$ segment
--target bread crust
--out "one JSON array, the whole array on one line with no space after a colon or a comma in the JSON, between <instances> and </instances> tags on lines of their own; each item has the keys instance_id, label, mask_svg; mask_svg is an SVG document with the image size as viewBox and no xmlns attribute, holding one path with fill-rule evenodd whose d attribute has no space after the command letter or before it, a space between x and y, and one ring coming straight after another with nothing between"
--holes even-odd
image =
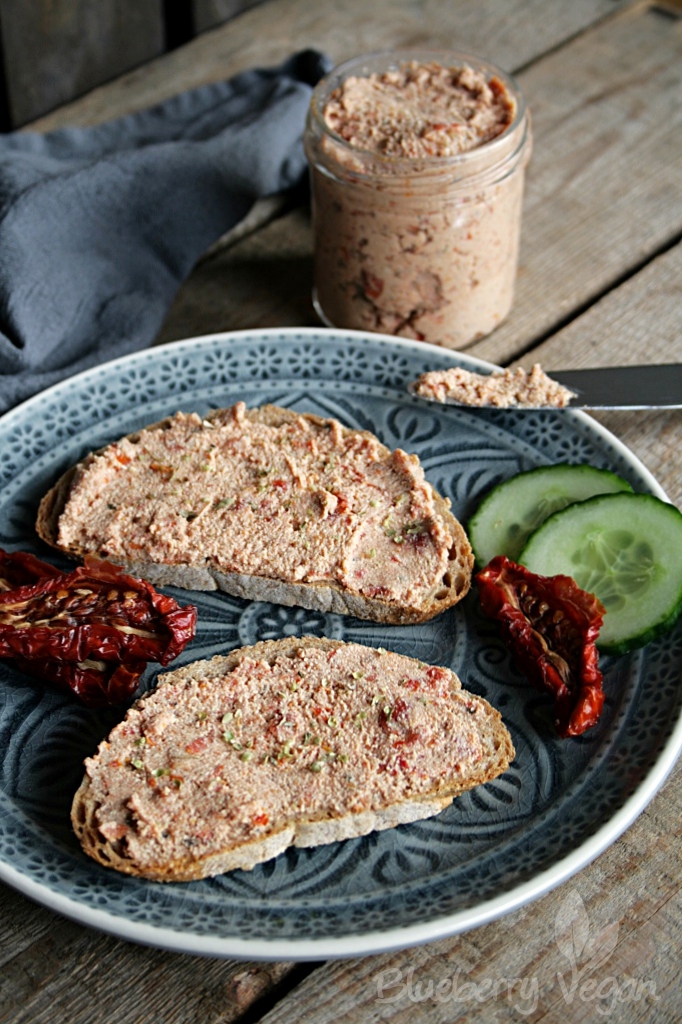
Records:
<instances>
[{"instance_id":1,"label":"bread crust","mask_svg":"<svg viewBox=\"0 0 682 1024\"><path fill-rule=\"evenodd\" d=\"M460 601L470 589L474 559L468 538L462 526L450 510L450 503L431 487L436 508L453 538L446 572L417 609L348 591L334 581L302 583L234 572L224 572L211 565L163 564L128 561L121 563L131 574L145 579L156 586L174 586L191 590L220 590L237 597L305 608L326 613L346 614L388 624L411 624L429 620ZM76 479L104 449L100 449L69 469L46 494L40 503L36 523L36 532L47 544L76 558L81 558L87 553L75 547L65 548L57 543L59 519L68 501L72 485ZM301 414L271 404L246 411L249 420L275 427L302 418L318 426L326 420L313 414ZM343 433L374 438L371 432L342 427ZM149 429L170 427L173 418L167 416ZM209 421L223 415L225 410L216 410L207 417ZM390 454L390 449L381 444L381 451ZM127 438L133 440L139 435L132 433Z\"/></svg>"},{"instance_id":2,"label":"bread crust","mask_svg":"<svg viewBox=\"0 0 682 1024\"><path fill-rule=\"evenodd\" d=\"M74 797L71 813L72 825L85 853L102 865L127 874L158 881L192 881L237 869L248 870L282 852L290 846L311 847L352 838L430 817L445 809L461 793L493 779L506 770L515 755L513 744L499 712L481 698L474 698L486 708L484 743L487 756L468 777L441 781L433 790L413 799L373 810L287 822L282 828L259 839L199 858L188 858L157 865L153 870L142 870L99 832L97 821L98 804L92 799L90 778L86 775ZM293 637L274 641L266 641L203 661L188 665L159 677L159 688L169 681L180 682L201 676L209 677L232 671L243 659L274 661L278 656L291 654L301 648L312 647L328 651L344 647L344 641L313 637ZM453 690L465 694L455 673L451 672ZM136 704L144 702L144 696Z\"/></svg>"}]
</instances>

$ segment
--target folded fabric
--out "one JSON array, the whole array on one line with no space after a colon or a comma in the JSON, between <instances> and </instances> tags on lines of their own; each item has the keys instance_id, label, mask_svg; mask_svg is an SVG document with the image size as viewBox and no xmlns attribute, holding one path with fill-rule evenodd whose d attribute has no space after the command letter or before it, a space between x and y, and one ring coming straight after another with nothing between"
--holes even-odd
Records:
<instances>
[{"instance_id":1,"label":"folded fabric","mask_svg":"<svg viewBox=\"0 0 682 1024\"><path fill-rule=\"evenodd\" d=\"M324 55L308 49L295 55L277 68L247 71L234 78L183 93L151 109L91 128L72 128L44 134L14 133L0 137L0 412L63 378L96 364L142 348L153 341L177 289L203 251L243 217L256 199L297 186L306 170L301 137L312 88L331 65Z\"/></svg>"}]
</instances>

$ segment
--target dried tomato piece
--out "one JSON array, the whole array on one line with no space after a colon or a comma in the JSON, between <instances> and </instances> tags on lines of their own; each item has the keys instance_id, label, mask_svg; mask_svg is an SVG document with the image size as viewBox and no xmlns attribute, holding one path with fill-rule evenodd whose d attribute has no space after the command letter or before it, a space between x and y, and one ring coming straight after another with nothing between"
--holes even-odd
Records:
<instances>
[{"instance_id":1,"label":"dried tomato piece","mask_svg":"<svg viewBox=\"0 0 682 1024\"><path fill-rule=\"evenodd\" d=\"M94 708L122 704L132 696L146 667L146 661L138 660L123 664L98 660L79 663L61 662L44 658L16 658L7 660L22 672L43 682L50 682L75 694L87 707ZM60 575L59 569L26 552L10 553L0 549L0 592L7 591L31 584L43 579Z\"/></svg>"},{"instance_id":2,"label":"dried tomato piece","mask_svg":"<svg viewBox=\"0 0 682 1024\"><path fill-rule=\"evenodd\" d=\"M497 556L476 576L483 612L499 621L502 639L510 650L515 664L536 689L554 696L557 732L563 737L579 735L598 721L604 702L601 673L595 644L606 610L595 596L581 589L571 577L560 575L549 577L540 576L502 556Z\"/></svg>"},{"instance_id":3,"label":"dried tomato piece","mask_svg":"<svg viewBox=\"0 0 682 1024\"><path fill-rule=\"evenodd\" d=\"M0 549L0 592L10 590L36 582L47 577L59 575L59 570L28 552L18 552L10 553Z\"/></svg>"},{"instance_id":4,"label":"dried tomato piece","mask_svg":"<svg viewBox=\"0 0 682 1024\"><path fill-rule=\"evenodd\" d=\"M150 584L127 575L117 566L88 557L84 566L65 574L27 552L8 553L0 550L0 654L26 674L71 690L88 708L121 704L132 696L149 659L165 665L179 654L194 635L197 614L195 606L180 607L172 598L158 593Z\"/></svg>"},{"instance_id":5,"label":"dried tomato piece","mask_svg":"<svg viewBox=\"0 0 682 1024\"><path fill-rule=\"evenodd\" d=\"M379 298L384 290L384 281L376 275L364 269L361 271L361 278L362 288L366 296L371 300Z\"/></svg>"},{"instance_id":6,"label":"dried tomato piece","mask_svg":"<svg viewBox=\"0 0 682 1024\"><path fill-rule=\"evenodd\" d=\"M165 665L182 651L194 634L197 614L195 606L180 607L174 599L159 593L148 583L125 574L118 566L89 557L84 565L67 574L61 574L0 594L0 657L49 658L73 662L84 662L91 658L108 661L153 660Z\"/></svg>"},{"instance_id":7,"label":"dried tomato piece","mask_svg":"<svg viewBox=\"0 0 682 1024\"><path fill-rule=\"evenodd\" d=\"M57 661L38 657L29 659L21 658L11 659L11 663L24 673L43 682L49 682L76 695L85 706L93 709L123 704L131 698L148 663L142 660L120 663L100 661L75 662Z\"/></svg>"}]
</instances>

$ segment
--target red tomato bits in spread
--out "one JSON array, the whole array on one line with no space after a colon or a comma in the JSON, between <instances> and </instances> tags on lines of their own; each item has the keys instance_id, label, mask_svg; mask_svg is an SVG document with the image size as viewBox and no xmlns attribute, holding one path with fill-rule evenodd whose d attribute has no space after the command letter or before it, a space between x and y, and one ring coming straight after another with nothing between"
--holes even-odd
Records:
<instances>
[{"instance_id":1,"label":"red tomato bits in spread","mask_svg":"<svg viewBox=\"0 0 682 1024\"><path fill-rule=\"evenodd\" d=\"M455 348L489 333L505 318L512 304L521 217L524 171L530 152L530 126L523 98L515 82L492 64L453 52L417 51L360 56L339 66L317 86L312 98L304 142L311 168L313 228L315 238L314 303L324 322L335 326L388 333Z\"/></svg>"}]
</instances>

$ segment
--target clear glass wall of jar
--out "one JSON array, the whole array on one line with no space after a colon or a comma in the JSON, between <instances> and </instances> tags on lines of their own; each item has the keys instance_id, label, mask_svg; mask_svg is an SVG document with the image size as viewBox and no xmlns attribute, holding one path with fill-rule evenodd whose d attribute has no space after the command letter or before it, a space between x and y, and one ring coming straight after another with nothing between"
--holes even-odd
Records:
<instances>
[{"instance_id":1,"label":"clear glass wall of jar","mask_svg":"<svg viewBox=\"0 0 682 1024\"><path fill-rule=\"evenodd\" d=\"M463 53L433 50L370 55L349 61L333 70L314 90L305 135L305 146L311 169L315 275L314 300L318 314L328 326L369 330L403 336L455 348L487 335L505 319L512 305L518 255L524 173L531 146L530 125L523 96L512 78L490 63ZM355 147L330 128L323 115L332 93L350 76L363 77L402 67L408 62L436 62L445 67L470 67L501 83L513 103L513 121L495 138L454 156L398 157Z\"/></svg>"}]
</instances>

